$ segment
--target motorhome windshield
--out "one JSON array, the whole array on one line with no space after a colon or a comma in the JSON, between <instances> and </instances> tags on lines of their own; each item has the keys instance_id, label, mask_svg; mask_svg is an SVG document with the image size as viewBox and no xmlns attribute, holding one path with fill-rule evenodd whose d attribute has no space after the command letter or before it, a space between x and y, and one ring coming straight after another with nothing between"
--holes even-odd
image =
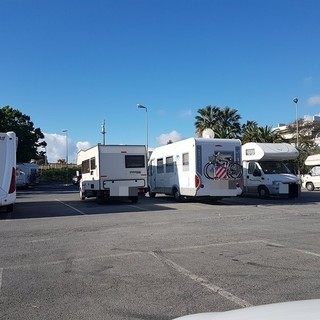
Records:
<instances>
[{"instance_id":1,"label":"motorhome windshield","mask_svg":"<svg viewBox=\"0 0 320 320\"><path fill-rule=\"evenodd\" d=\"M284 163L279 161L260 161L259 163L262 169L265 174L276 174L291 173L290 171Z\"/></svg>"}]
</instances>

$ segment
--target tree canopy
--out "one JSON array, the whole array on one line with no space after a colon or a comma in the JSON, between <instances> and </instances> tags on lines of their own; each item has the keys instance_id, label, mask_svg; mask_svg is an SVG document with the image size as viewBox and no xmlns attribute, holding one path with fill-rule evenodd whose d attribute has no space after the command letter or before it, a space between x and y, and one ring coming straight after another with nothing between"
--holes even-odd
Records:
<instances>
[{"instance_id":1,"label":"tree canopy","mask_svg":"<svg viewBox=\"0 0 320 320\"><path fill-rule=\"evenodd\" d=\"M216 138L239 138L243 144L248 142L269 143L277 143L284 142L294 144L299 152L299 157L291 162L295 171L303 173L307 171L304 162L308 155L318 153L320 153L320 148L314 139L320 139L320 123L299 119L298 124L298 145L297 142L297 130L296 123L289 124L286 129L281 131L275 130L270 126L259 126L256 121L248 121L241 127L239 122L241 118L237 110L226 107L222 109L216 106L209 106L198 109L194 124L197 136L201 136L203 131L207 128L213 129Z\"/></svg>"},{"instance_id":2,"label":"tree canopy","mask_svg":"<svg viewBox=\"0 0 320 320\"><path fill-rule=\"evenodd\" d=\"M197 136L201 136L203 131L208 128L213 130L215 138L226 138L231 139L236 138L241 139L243 144L247 142L279 142L284 141L278 131L274 130L270 126L260 127L256 121L249 121L241 127L240 122L241 117L236 109L228 107L222 108L210 105L203 108L198 109L198 114L195 118L195 127Z\"/></svg>"},{"instance_id":3,"label":"tree canopy","mask_svg":"<svg viewBox=\"0 0 320 320\"><path fill-rule=\"evenodd\" d=\"M0 109L0 132L14 131L18 138L17 158L17 162L29 162L33 159L38 160L45 157L45 151L38 151L38 148L41 147L45 148L47 144L45 141L38 141L45 138L40 128L34 128L34 124L31 120L30 116L24 114L18 110L14 109L9 106L5 106Z\"/></svg>"},{"instance_id":4,"label":"tree canopy","mask_svg":"<svg viewBox=\"0 0 320 320\"><path fill-rule=\"evenodd\" d=\"M267 143L271 143L284 142L284 140L280 134L278 130L271 129L273 128L269 126L262 127L257 125L259 124L255 121L247 121L247 123L242 126L242 142L243 144L249 142Z\"/></svg>"},{"instance_id":5,"label":"tree canopy","mask_svg":"<svg viewBox=\"0 0 320 320\"><path fill-rule=\"evenodd\" d=\"M239 138L241 134L241 128L240 121L241 117L236 109L233 109L229 107L225 107L222 109L216 106L210 105L204 108L198 109L198 114L195 118L195 127L197 135L201 136L203 131L208 128L213 130L215 134L215 138Z\"/></svg>"}]
</instances>

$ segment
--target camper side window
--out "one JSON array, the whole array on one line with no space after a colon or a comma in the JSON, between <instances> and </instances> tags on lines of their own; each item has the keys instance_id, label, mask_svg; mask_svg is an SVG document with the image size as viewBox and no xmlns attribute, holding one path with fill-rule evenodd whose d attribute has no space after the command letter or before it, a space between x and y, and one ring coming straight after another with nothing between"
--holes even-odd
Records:
<instances>
[{"instance_id":1,"label":"camper side window","mask_svg":"<svg viewBox=\"0 0 320 320\"><path fill-rule=\"evenodd\" d=\"M92 170L96 169L96 164L95 157L94 157L90 159L90 169Z\"/></svg>"},{"instance_id":2,"label":"camper side window","mask_svg":"<svg viewBox=\"0 0 320 320\"><path fill-rule=\"evenodd\" d=\"M166 170L167 174L169 172L174 172L173 160L173 156L169 156L171 157L166 157Z\"/></svg>"},{"instance_id":3,"label":"camper side window","mask_svg":"<svg viewBox=\"0 0 320 320\"><path fill-rule=\"evenodd\" d=\"M83 173L89 173L90 171L90 165L89 160L86 160L82 162L82 166L81 171Z\"/></svg>"},{"instance_id":4,"label":"camper side window","mask_svg":"<svg viewBox=\"0 0 320 320\"><path fill-rule=\"evenodd\" d=\"M164 172L163 159L162 157L161 159L157 159L157 173L162 173Z\"/></svg>"}]
</instances>

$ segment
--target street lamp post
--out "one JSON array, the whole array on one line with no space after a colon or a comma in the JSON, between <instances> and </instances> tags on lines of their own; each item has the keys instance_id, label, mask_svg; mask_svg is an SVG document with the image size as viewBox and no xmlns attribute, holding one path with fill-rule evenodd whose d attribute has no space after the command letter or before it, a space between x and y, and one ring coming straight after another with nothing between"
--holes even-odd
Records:
<instances>
[{"instance_id":1,"label":"street lamp post","mask_svg":"<svg viewBox=\"0 0 320 320\"><path fill-rule=\"evenodd\" d=\"M146 111L146 142L147 146L146 144L147 154L147 160L148 158L149 153L148 148L148 111L147 107L144 106L140 104L137 104L137 107L141 109L145 109Z\"/></svg>"},{"instance_id":2,"label":"street lamp post","mask_svg":"<svg viewBox=\"0 0 320 320\"><path fill-rule=\"evenodd\" d=\"M68 129L64 129L61 131L65 133L65 134L66 142L65 140L66 148L66 185L68 185Z\"/></svg>"},{"instance_id":3,"label":"street lamp post","mask_svg":"<svg viewBox=\"0 0 320 320\"><path fill-rule=\"evenodd\" d=\"M293 101L296 105L296 142L298 148L299 139L299 135L298 120L298 101L299 101L297 97L293 99Z\"/></svg>"}]
</instances>

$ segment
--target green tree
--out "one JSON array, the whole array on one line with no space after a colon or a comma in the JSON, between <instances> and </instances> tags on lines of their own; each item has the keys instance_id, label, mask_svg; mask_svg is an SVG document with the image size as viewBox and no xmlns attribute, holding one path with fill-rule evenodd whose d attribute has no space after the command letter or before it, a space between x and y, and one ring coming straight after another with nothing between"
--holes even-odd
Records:
<instances>
[{"instance_id":1,"label":"green tree","mask_svg":"<svg viewBox=\"0 0 320 320\"><path fill-rule=\"evenodd\" d=\"M298 147L302 149L308 150L308 154L315 154L313 153L317 148L318 146L315 142L315 138L320 135L320 123L311 121L305 121L302 119L298 119ZM296 144L297 142L297 131L296 122L290 123L282 133L286 138L289 143Z\"/></svg>"},{"instance_id":2,"label":"green tree","mask_svg":"<svg viewBox=\"0 0 320 320\"><path fill-rule=\"evenodd\" d=\"M247 121L247 123L242 126L242 143L252 142L265 143L270 143L283 142L284 140L280 134L278 130L271 129L273 128L269 126L262 127L262 126L259 127L256 121Z\"/></svg>"},{"instance_id":3,"label":"green tree","mask_svg":"<svg viewBox=\"0 0 320 320\"><path fill-rule=\"evenodd\" d=\"M241 134L241 126L239 121L241 117L236 109L225 107L222 109L216 106L210 105L204 108L198 109L198 115L194 118L196 119L195 123L196 135L201 136L203 131L208 128L213 130L216 138L239 138Z\"/></svg>"},{"instance_id":4,"label":"green tree","mask_svg":"<svg viewBox=\"0 0 320 320\"><path fill-rule=\"evenodd\" d=\"M256 142L268 143L272 143L283 142L283 140L278 130L274 130L271 126L267 126L263 127L259 127L258 129L259 133L258 136L260 140Z\"/></svg>"},{"instance_id":5,"label":"green tree","mask_svg":"<svg viewBox=\"0 0 320 320\"><path fill-rule=\"evenodd\" d=\"M296 172L299 172L303 174L308 172L310 168L306 167L304 163L307 157L311 155L320 153L320 148L315 139L320 137L320 122L306 121L302 119L298 119L298 146L297 143L297 131L296 122L291 123L281 132L285 138L288 143L294 144L299 152L299 157L293 161Z\"/></svg>"},{"instance_id":6,"label":"green tree","mask_svg":"<svg viewBox=\"0 0 320 320\"><path fill-rule=\"evenodd\" d=\"M208 128L209 129L213 129L211 130L216 131L217 127L216 126L217 122L219 121L220 111L219 107L209 105L209 106L197 110L198 114L195 118L196 119L195 123L196 133L199 136L201 136L203 131Z\"/></svg>"},{"instance_id":7,"label":"green tree","mask_svg":"<svg viewBox=\"0 0 320 320\"><path fill-rule=\"evenodd\" d=\"M39 140L44 138L44 136L40 129L41 128L34 128L34 124L31 120L30 116L24 114L18 110L14 109L9 106L5 106L0 109L0 131L3 132L14 131L18 138L17 158L17 162L28 162L32 159L38 160L40 158L44 156L45 152L41 151L39 153L38 148L42 146L43 148L47 145L45 141L38 142Z\"/></svg>"},{"instance_id":8,"label":"green tree","mask_svg":"<svg viewBox=\"0 0 320 320\"><path fill-rule=\"evenodd\" d=\"M220 109L220 120L218 126L217 135L218 133L217 137L222 138L239 138L241 134L241 128L240 121L241 117L236 109L232 109L228 107L224 107L223 109Z\"/></svg>"}]
</instances>

